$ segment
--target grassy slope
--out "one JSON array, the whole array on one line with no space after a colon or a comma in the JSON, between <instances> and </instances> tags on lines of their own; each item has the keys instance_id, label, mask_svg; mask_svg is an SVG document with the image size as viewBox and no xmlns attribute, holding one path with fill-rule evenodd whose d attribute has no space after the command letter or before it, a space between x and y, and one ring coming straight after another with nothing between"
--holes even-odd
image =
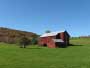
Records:
<instances>
[{"instance_id":1,"label":"grassy slope","mask_svg":"<svg viewBox=\"0 0 90 68\"><path fill-rule=\"evenodd\" d=\"M0 46L0 68L90 68L90 43L89 41L90 39L72 39L70 42L74 44L76 46L71 46L67 48L58 48L54 49L56 48L51 49L47 48L35 47L29 47L25 49L21 48L18 48L18 46L11 45L9 44L5 44L1 43Z\"/></svg>"}]
</instances>

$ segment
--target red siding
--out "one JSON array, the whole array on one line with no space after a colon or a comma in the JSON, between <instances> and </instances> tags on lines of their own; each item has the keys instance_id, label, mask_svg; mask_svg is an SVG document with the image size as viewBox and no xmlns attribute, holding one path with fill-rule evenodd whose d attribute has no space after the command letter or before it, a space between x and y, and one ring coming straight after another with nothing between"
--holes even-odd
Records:
<instances>
[{"instance_id":1,"label":"red siding","mask_svg":"<svg viewBox=\"0 0 90 68\"><path fill-rule=\"evenodd\" d=\"M60 33L61 38L64 42L65 40L64 32L62 33Z\"/></svg>"}]
</instances>

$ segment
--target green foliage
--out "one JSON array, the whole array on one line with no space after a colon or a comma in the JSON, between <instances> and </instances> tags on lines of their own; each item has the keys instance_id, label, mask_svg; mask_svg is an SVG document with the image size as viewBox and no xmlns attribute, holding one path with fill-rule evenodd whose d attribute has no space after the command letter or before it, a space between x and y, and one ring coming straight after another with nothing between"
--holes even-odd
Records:
<instances>
[{"instance_id":1,"label":"green foliage","mask_svg":"<svg viewBox=\"0 0 90 68\"><path fill-rule=\"evenodd\" d=\"M50 33L51 31L50 30L46 30L45 33Z\"/></svg>"},{"instance_id":2,"label":"green foliage","mask_svg":"<svg viewBox=\"0 0 90 68\"><path fill-rule=\"evenodd\" d=\"M26 46L30 44L30 39L28 39L28 38L24 36L25 37L21 37L19 41L20 46L22 49L22 47L26 48Z\"/></svg>"},{"instance_id":3,"label":"green foliage","mask_svg":"<svg viewBox=\"0 0 90 68\"><path fill-rule=\"evenodd\" d=\"M32 37L31 42L32 45L36 45L38 43L37 38L33 38Z\"/></svg>"}]
</instances>

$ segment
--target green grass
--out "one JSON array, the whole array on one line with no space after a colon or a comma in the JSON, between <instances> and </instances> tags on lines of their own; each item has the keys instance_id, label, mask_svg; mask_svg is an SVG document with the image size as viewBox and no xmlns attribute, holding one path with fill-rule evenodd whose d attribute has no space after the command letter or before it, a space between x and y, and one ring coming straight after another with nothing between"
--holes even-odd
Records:
<instances>
[{"instance_id":1,"label":"green grass","mask_svg":"<svg viewBox=\"0 0 90 68\"><path fill-rule=\"evenodd\" d=\"M70 43L71 42L74 46L70 46L66 48L47 48L34 46L30 46L26 48L19 48L19 47L15 45L9 44L0 43L0 68L90 68L90 41L89 41L90 39L71 39Z\"/></svg>"}]
</instances>

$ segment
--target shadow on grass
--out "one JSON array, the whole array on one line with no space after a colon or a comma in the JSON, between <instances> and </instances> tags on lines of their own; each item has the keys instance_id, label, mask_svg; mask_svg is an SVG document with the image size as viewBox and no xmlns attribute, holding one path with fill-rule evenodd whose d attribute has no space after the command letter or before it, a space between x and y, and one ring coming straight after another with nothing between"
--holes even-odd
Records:
<instances>
[{"instance_id":1,"label":"shadow on grass","mask_svg":"<svg viewBox=\"0 0 90 68\"><path fill-rule=\"evenodd\" d=\"M84 45L79 45L69 44L69 46L82 46Z\"/></svg>"}]
</instances>

